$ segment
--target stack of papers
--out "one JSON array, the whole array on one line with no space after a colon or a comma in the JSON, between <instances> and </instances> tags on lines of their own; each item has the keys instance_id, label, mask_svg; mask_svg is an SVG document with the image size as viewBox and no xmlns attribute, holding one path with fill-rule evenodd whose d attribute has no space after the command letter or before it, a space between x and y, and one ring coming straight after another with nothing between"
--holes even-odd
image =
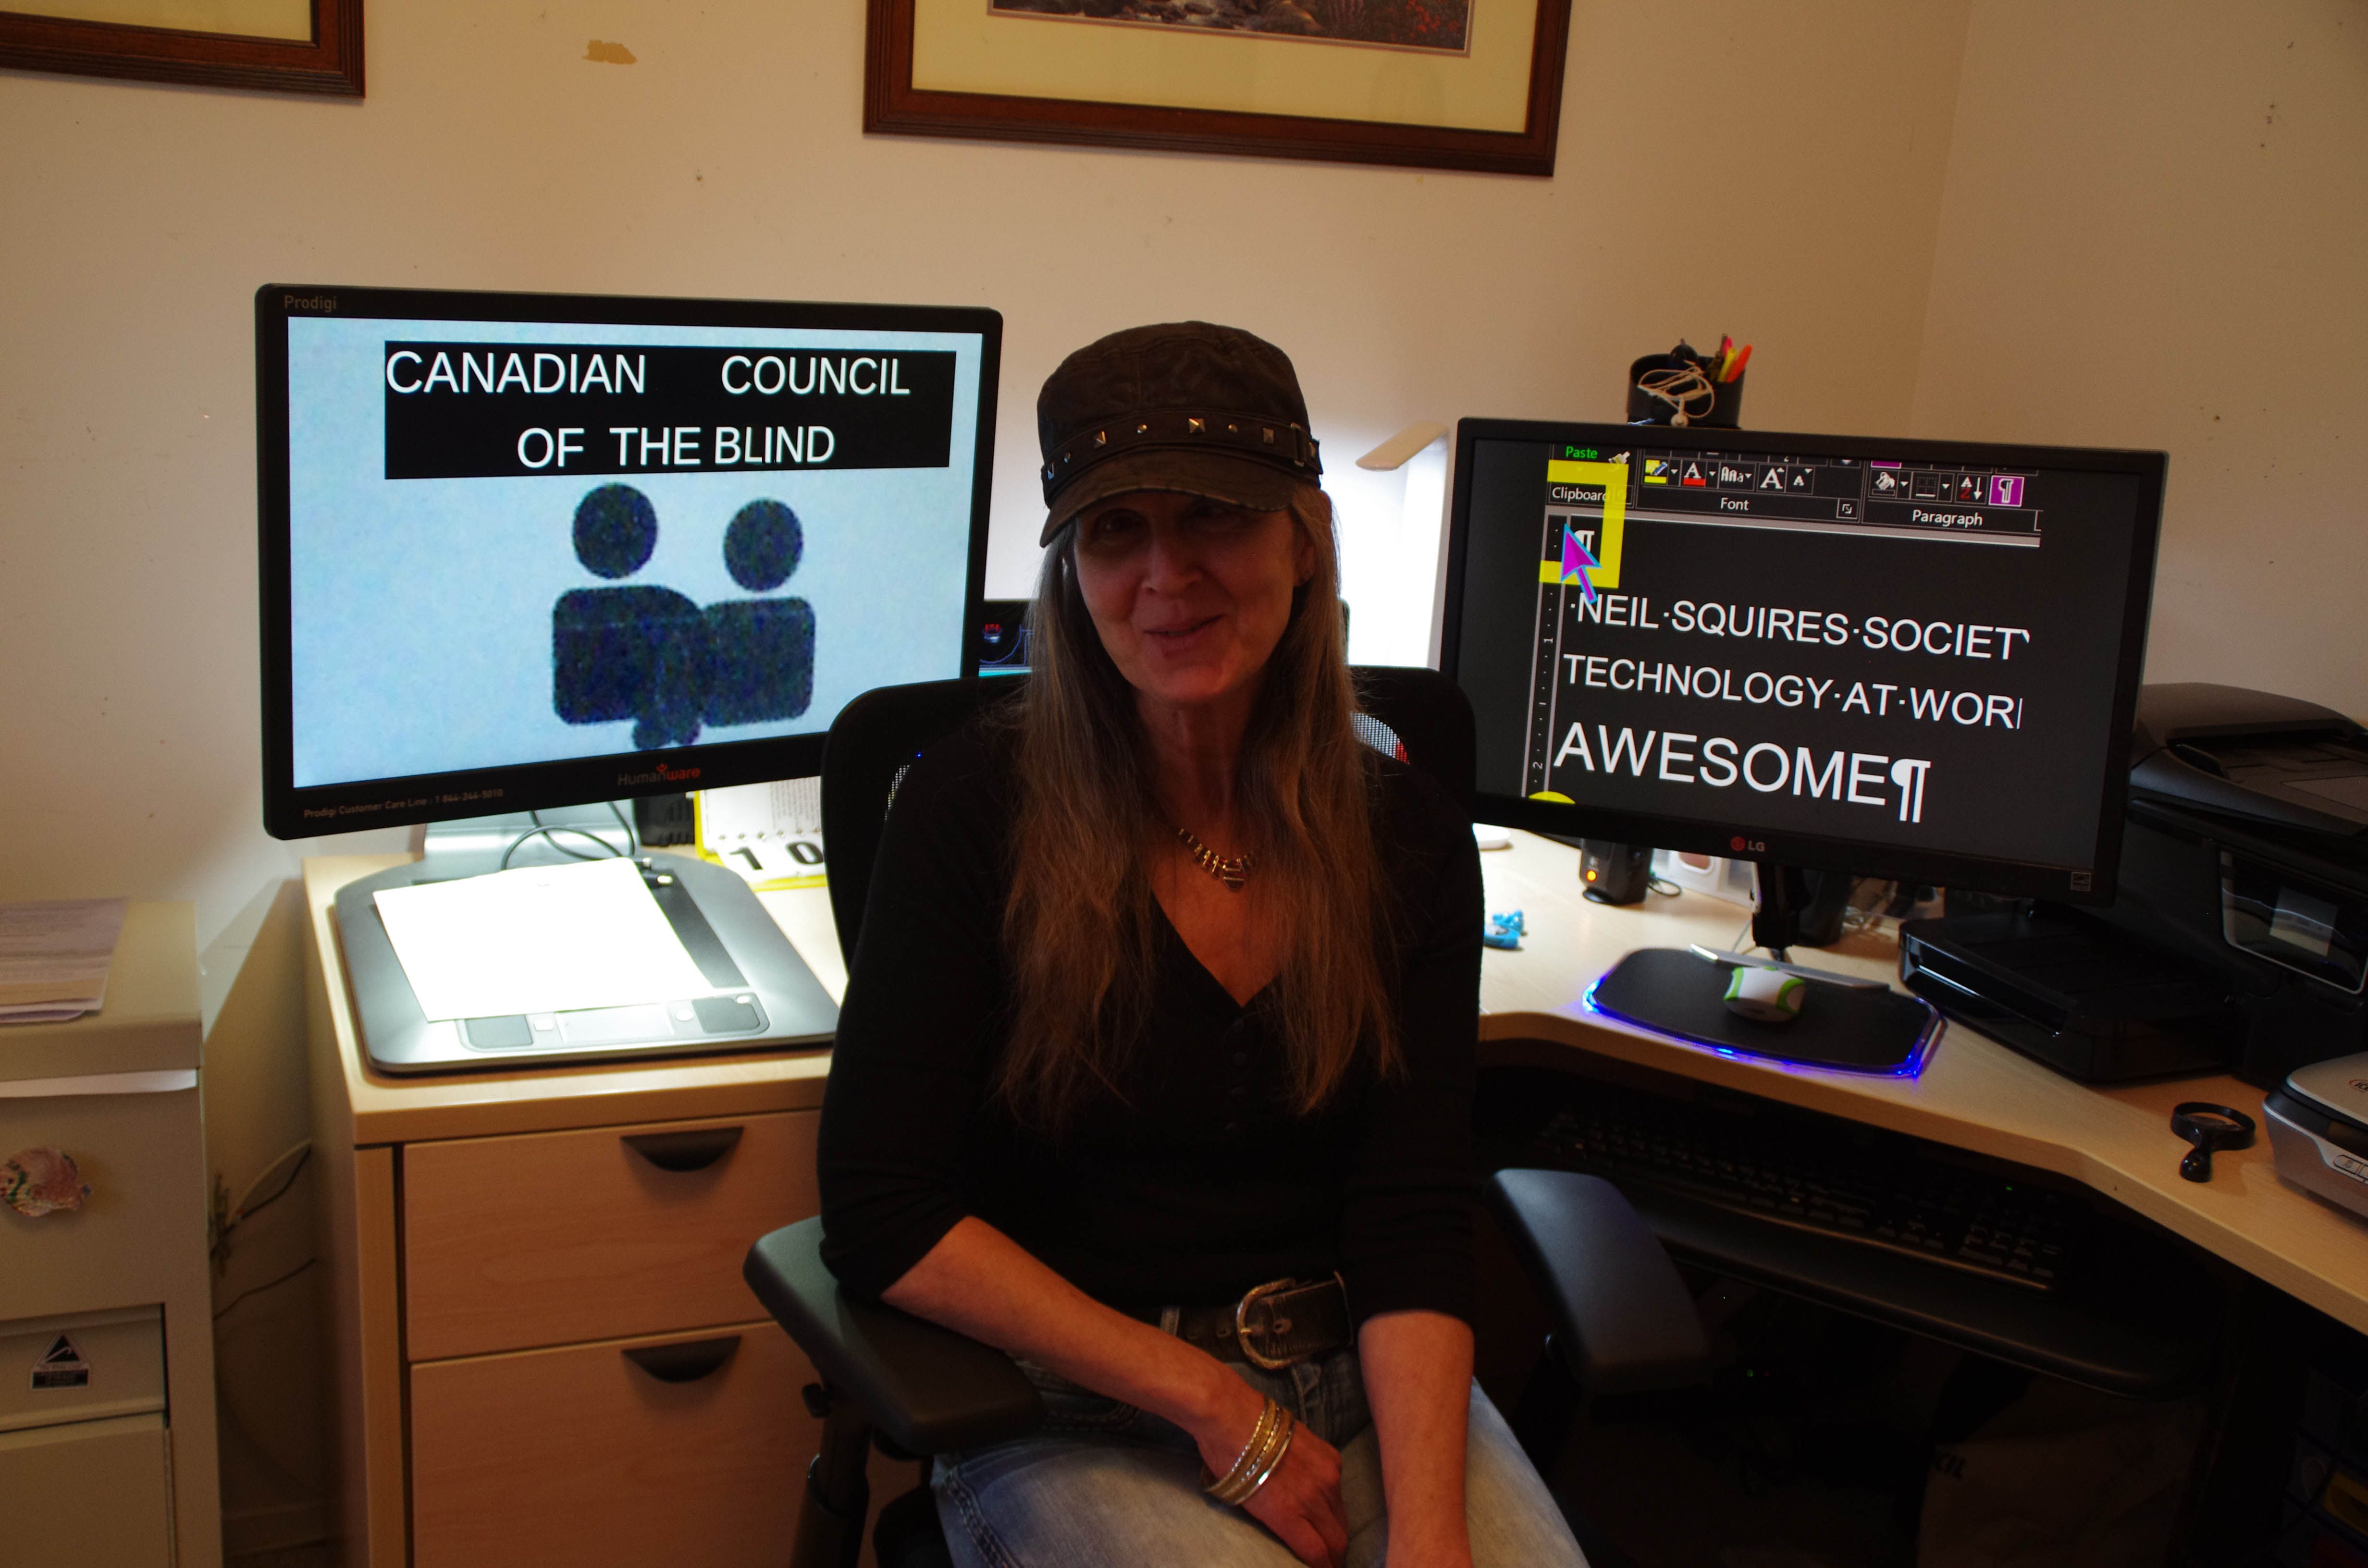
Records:
<instances>
[{"instance_id":1,"label":"stack of papers","mask_svg":"<svg viewBox=\"0 0 2368 1568\"><path fill-rule=\"evenodd\" d=\"M120 899L36 902L0 904L0 1022L63 1022L101 1007L128 902Z\"/></svg>"},{"instance_id":2,"label":"stack of papers","mask_svg":"<svg viewBox=\"0 0 2368 1568\"><path fill-rule=\"evenodd\" d=\"M374 903L424 1015L431 1020L527 1015L675 1001L707 995L712 991L631 859L612 858L564 866L526 868L453 881L380 890Z\"/></svg>"}]
</instances>

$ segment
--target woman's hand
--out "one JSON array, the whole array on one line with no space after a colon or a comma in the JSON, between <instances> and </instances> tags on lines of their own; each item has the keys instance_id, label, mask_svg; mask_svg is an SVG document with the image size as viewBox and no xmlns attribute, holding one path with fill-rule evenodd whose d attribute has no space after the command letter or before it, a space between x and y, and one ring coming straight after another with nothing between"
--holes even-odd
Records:
<instances>
[{"instance_id":1,"label":"woman's hand","mask_svg":"<svg viewBox=\"0 0 2368 1568\"><path fill-rule=\"evenodd\" d=\"M1340 1486L1340 1461L1338 1450L1305 1426L1294 1424L1290 1445L1280 1466L1241 1507L1265 1526L1309 1568L1339 1568L1347 1551L1348 1533ZM1237 1392L1225 1395L1224 1407L1209 1421L1190 1428L1211 1474L1223 1476L1231 1470L1249 1439L1264 1406L1264 1397L1227 1371L1224 1378Z\"/></svg>"},{"instance_id":2,"label":"woman's hand","mask_svg":"<svg viewBox=\"0 0 2368 1568\"><path fill-rule=\"evenodd\" d=\"M1281 1465L1242 1507L1273 1532L1309 1568L1338 1568L1346 1557L1348 1536L1340 1483L1340 1456L1336 1449L1304 1426L1298 1426Z\"/></svg>"},{"instance_id":3,"label":"woman's hand","mask_svg":"<svg viewBox=\"0 0 2368 1568\"><path fill-rule=\"evenodd\" d=\"M1085 1387L1162 1416L1189 1432L1213 1474L1228 1473L1254 1432L1265 1400L1212 1355L1090 1300L992 1226L966 1216L882 1296L888 1303L1036 1362ZM1347 1549L1338 1451L1309 1431L1298 1428L1281 1464L1246 1508L1311 1568L1338 1568Z\"/></svg>"}]
</instances>

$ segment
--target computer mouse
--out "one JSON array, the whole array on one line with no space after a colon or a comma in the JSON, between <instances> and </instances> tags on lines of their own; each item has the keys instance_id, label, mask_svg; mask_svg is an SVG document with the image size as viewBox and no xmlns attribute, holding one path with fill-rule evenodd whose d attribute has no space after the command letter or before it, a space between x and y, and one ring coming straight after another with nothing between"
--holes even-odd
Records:
<instances>
[{"instance_id":1,"label":"computer mouse","mask_svg":"<svg viewBox=\"0 0 2368 1568\"><path fill-rule=\"evenodd\" d=\"M1808 985L1802 978L1781 971L1751 965L1738 965L1732 971L1724 1002L1728 1010L1757 1022L1780 1025L1793 1022L1805 1001Z\"/></svg>"}]
</instances>

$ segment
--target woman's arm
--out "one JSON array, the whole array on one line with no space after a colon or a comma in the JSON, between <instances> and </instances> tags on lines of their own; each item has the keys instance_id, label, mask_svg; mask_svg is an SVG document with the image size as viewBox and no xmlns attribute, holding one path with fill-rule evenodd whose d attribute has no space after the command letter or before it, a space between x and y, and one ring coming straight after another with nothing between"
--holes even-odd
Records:
<instances>
[{"instance_id":1,"label":"woman's arm","mask_svg":"<svg viewBox=\"0 0 2368 1568\"><path fill-rule=\"evenodd\" d=\"M966 734L935 745L905 777L875 856L860 945L853 952L820 1121L817 1157L824 1260L848 1290L876 1300L969 1211L963 1158L991 1078L1004 991L997 922L1005 888L1008 782L992 752Z\"/></svg>"},{"instance_id":2,"label":"woman's arm","mask_svg":"<svg viewBox=\"0 0 2368 1568\"><path fill-rule=\"evenodd\" d=\"M1389 1562L1402 1568L1464 1568L1470 1561L1465 1509L1466 1431L1472 1369L1472 1239L1476 1183L1471 1142L1482 915L1478 856L1468 826L1436 790L1404 778L1390 827L1409 929L1401 933L1399 1005L1404 1072L1375 1085L1352 1169L1344 1226L1343 1271L1360 1320L1359 1352L1381 1454L1388 1518Z\"/></svg>"},{"instance_id":3,"label":"woman's arm","mask_svg":"<svg viewBox=\"0 0 2368 1568\"><path fill-rule=\"evenodd\" d=\"M1464 1322L1440 1313L1410 1310L1367 1319L1359 1335L1360 1359L1381 1454L1388 1522L1388 1563L1391 1568L1469 1568L1471 1562L1465 1504L1466 1434L1473 1362L1473 1335Z\"/></svg>"},{"instance_id":4,"label":"woman's arm","mask_svg":"<svg viewBox=\"0 0 2368 1568\"><path fill-rule=\"evenodd\" d=\"M971 1216L962 1220L882 1295L888 1303L1042 1365L1074 1382L1167 1419L1191 1435L1212 1472L1224 1474L1247 1443L1263 1407L1263 1398L1209 1354L1090 1299L995 1228ZM1317 1568L1335 1568L1346 1552L1347 1536L1337 1450L1304 1427L1295 1433L1282 1466L1245 1506L1303 1561ZM1461 1415L1459 1409L1456 1489L1461 1510ZM1463 1358L1468 1379L1470 1350L1467 1334Z\"/></svg>"}]
</instances>

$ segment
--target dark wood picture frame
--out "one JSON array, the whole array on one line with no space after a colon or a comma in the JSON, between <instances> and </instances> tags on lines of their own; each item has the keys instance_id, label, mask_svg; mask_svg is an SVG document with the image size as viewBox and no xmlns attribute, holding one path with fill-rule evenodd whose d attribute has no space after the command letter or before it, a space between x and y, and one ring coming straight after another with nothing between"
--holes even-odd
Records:
<instances>
[{"instance_id":1,"label":"dark wood picture frame","mask_svg":"<svg viewBox=\"0 0 2368 1568\"><path fill-rule=\"evenodd\" d=\"M313 38L308 42L66 19L0 10L0 67L211 86L363 97L363 0L313 0Z\"/></svg>"},{"instance_id":2,"label":"dark wood picture frame","mask_svg":"<svg viewBox=\"0 0 2368 1568\"><path fill-rule=\"evenodd\" d=\"M868 133L1068 143L1162 151L1387 165L1537 176L1554 173L1571 0L1538 0L1524 130L1511 132L1190 108L1172 108L1059 98L920 90L914 87L915 0L869 0L863 130Z\"/></svg>"}]
</instances>

